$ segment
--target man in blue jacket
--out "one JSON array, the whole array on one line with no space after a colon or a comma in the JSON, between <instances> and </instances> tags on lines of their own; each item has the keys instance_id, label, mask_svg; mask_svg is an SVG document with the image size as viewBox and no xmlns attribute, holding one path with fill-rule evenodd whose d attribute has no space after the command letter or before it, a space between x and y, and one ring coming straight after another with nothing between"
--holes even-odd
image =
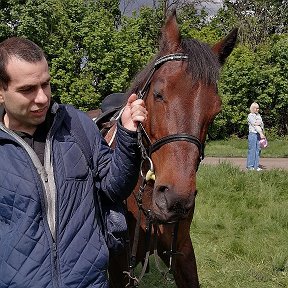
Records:
<instances>
[{"instance_id":1,"label":"man in blue jacket","mask_svg":"<svg viewBox=\"0 0 288 288\"><path fill-rule=\"evenodd\" d=\"M21 288L55 288L108 287L107 272L109 253L96 217L95 193L103 193L113 201L122 201L129 196L136 183L140 167L140 153L137 143L136 123L146 121L147 112L143 101L132 94L129 98L117 127L116 147L113 151L109 148L93 122L84 113L69 106L57 104L51 100L50 78L48 65L43 52L35 43L23 38L13 37L0 43L0 199L0 287ZM93 172L76 137L75 119L85 132L92 154Z\"/></svg>"}]
</instances>

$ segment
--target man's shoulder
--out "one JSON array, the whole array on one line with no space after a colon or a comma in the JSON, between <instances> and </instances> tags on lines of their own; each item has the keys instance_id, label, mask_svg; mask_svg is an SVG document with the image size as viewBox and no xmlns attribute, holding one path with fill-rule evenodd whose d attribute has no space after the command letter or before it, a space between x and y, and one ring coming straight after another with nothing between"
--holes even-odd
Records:
<instances>
[{"instance_id":1,"label":"man's shoulder","mask_svg":"<svg viewBox=\"0 0 288 288\"><path fill-rule=\"evenodd\" d=\"M66 113L71 117L79 117L81 121L87 121L91 120L88 115L84 112L76 108L72 105L68 104L59 104L59 109L60 109Z\"/></svg>"},{"instance_id":2,"label":"man's shoulder","mask_svg":"<svg viewBox=\"0 0 288 288\"><path fill-rule=\"evenodd\" d=\"M77 132L77 134L79 134L84 135L81 131L81 130L85 131L85 132L89 138L93 138L95 137L95 133L98 134L98 129L96 125L88 115L84 112L76 108L72 105L66 104L61 104L59 108L65 111L64 121L65 121L67 126L72 130Z\"/></svg>"}]
</instances>

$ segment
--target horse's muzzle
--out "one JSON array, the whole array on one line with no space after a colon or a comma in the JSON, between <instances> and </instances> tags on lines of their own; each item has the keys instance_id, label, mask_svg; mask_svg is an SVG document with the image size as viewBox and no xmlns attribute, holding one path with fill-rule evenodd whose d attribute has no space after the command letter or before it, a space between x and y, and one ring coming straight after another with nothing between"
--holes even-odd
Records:
<instances>
[{"instance_id":1,"label":"horse's muzzle","mask_svg":"<svg viewBox=\"0 0 288 288\"><path fill-rule=\"evenodd\" d=\"M154 188L154 193L153 209L154 215L158 221L165 222L172 222L180 220L188 217L189 213L193 208L195 204L195 198L197 191L193 192L189 191L185 193L179 193L170 187L161 185Z\"/></svg>"}]
</instances>

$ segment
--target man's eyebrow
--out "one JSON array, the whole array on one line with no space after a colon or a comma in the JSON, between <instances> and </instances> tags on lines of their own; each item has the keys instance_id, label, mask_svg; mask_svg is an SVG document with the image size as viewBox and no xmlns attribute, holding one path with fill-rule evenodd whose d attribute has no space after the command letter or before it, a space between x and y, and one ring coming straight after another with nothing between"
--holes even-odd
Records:
<instances>
[{"instance_id":1,"label":"man's eyebrow","mask_svg":"<svg viewBox=\"0 0 288 288\"><path fill-rule=\"evenodd\" d=\"M37 86L38 85L28 84L27 85L23 85L16 88L17 91L19 91L32 88Z\"/></svg>"},{"instance_id":2,"label":"man's eyebrow","mask_svg":"<svg viewBox=\"0 0 288 288\"><path fill-rule=\"evenodd\" d=\"M32 88L38 86L38 84L24 84L24 85L17 87L16 90L21 91L19 90L24 90L30 88ZM51 76L50 77L46 77L48 78L40 84L46 83L51 81Z\"/></svg>"}]
</instances>

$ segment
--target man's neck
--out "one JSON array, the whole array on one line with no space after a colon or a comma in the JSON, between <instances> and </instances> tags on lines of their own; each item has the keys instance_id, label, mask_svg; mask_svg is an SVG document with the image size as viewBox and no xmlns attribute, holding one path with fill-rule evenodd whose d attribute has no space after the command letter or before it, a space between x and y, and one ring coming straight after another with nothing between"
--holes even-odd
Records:
<instances>
[{"instance_id":1,"label":"man's neck","mask_svg":"<svg viewBox=\"0 0 288 288\"><path fill-rule=\"evenodd\" d=\"M26 133L30 135L33 135L37 128L37 126L32 126L34 125L28 126L26 125L25 127L21 126L13 125L13 123L11 123L9 118L7 114L5 112L3 122L5 126L11 130L16 131L22 132Z\"/></svg>"}]
</instances>

